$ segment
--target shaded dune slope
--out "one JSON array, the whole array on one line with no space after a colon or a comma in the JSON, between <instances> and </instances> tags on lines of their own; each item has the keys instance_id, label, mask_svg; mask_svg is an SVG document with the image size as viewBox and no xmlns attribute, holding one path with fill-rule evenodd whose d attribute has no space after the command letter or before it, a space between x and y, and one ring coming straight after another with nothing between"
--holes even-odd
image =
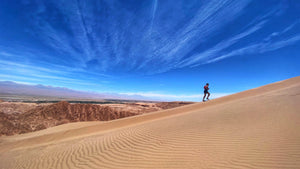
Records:
<instances>
[{"instance_id":1,"label":"shaded dune slope","mask_svg":"<svg viewBox=\"0 0 300 169\"><path fill-rule=\"evenodd\" d=\"M76 129L66 128L58 132L42 132L38 135L28 134L26 138L21 136L7 137L1 139L0 150L0 168L271 168L300 168L300 134L299 130L300 118L300 76L288 80L275 83L247 91L202 103L198 103L168 110L121 119Z\"/></svg>"}]
</instances>

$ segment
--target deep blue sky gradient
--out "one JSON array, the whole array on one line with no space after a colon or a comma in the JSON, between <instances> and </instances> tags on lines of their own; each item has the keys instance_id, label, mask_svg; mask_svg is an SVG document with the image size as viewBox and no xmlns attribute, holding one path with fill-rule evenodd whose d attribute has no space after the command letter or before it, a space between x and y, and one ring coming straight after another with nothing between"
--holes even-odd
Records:
<instances>
[{"instance_id":1,"label":"deep blue sky gradient","mask_svg":"<svg viewBox=\"0 0 300 169\"><path fill-rule=\"evenodd\" d=\"M5 80L33 84L40 84L65 87L78 90L115 93L138 94L155 98L178 100L200 100L204 84L208 81L211 85L211 91L214 97L229 94L300 75L300 2L291 0L167 0L94 0L89 1L79 0L3 0L0 4L0 80Z\"/></svg>"}]
</instances>

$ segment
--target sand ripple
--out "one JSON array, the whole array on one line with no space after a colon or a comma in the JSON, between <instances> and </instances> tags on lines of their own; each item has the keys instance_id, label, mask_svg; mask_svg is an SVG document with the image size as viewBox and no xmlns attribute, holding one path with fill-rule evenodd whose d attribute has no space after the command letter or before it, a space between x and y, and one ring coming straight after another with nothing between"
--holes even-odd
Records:
<instances>
[{"instance_id":1,"label":"sand ripple","mask_svg":"<svg viewBox=\"0 0 300 169\"><path fill-rule=\"evenodd\" d=\"M215 104L211 101L211 105L204 108L198 108L207 103L196 104L196 108L184 113L156 119L143 123L120 128L113 131L100 133L81 138L75 138L68 141L59 141L34 147L14 149L0 153L0 168L83 168L103 168L107 169L124 168L195 168L238 168L242 169L261 168L273 169L278 168L300 168L300 134L299 130L300 118L299 107L300 94L300 87L299 83L287 89L283 92L279 89L260 94ZM121 120L115 123L118 124Z\"/></svg>"}]
</instances>

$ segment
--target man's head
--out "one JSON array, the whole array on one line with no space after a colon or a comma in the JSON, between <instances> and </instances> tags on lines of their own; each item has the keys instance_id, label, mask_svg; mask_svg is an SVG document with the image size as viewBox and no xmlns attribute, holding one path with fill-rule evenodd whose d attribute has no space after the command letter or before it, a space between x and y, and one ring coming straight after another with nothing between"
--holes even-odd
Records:
<instances>
[{"instance_id":1,"label":"man's head","mask_svg":"<svg viewBox=\"0 0 300 169\"><path fill-rule=\"evenodd\" d=\"M206 83L206 85L209 85L209 83Z\"/></svg>"}]
</instances>

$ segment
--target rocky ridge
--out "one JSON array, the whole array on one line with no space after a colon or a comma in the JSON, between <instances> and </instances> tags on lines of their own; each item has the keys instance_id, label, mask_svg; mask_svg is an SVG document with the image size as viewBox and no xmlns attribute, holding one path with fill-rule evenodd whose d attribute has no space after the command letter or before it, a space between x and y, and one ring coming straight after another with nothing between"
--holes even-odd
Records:
<instances>
[{"instance_id":1,"label":"rocky ridge","mask_svg":"<svg viewBox=\"0 0 300 169\"><path fill-rule=\"evenodd\" d=\"M164 102L151 104L150 106L146 104L124 104L124 107L118 107L94 104L71 104L65 101L60 102L48 105L43 105L37 106L31 109L30 108L18 105L16 107L15 103L6 103L11 104L10 106L5 104L6 107L0 109L0 135L12 135L26 133L40 130L59 125L72 122L91 121L107 121L122 118L155 111L172 108L193 103L191 102ZM27 110L22 111L20 110L22 107ZM11 111L9 108L14 108L15 111Z\"/></svg>"},{"instance_id":2,"label":"rocky ridge","mask_svg":"<svg viewBox=\"0 0 300 169\"><path fill-rule=\"evenodd\" d=\"M105 121L122 118L130 116L137 115L133 112L119 111L115 110L107 106L96 105L90 104L71 104L67 102L63 101L61 102L45 106L41 106L30 110L24 113L18 114L20 113L7 114L0 111L0 135L9 135L20 134L39 130L71 122L88 121Z\"/></svg>"}]
</instances>

